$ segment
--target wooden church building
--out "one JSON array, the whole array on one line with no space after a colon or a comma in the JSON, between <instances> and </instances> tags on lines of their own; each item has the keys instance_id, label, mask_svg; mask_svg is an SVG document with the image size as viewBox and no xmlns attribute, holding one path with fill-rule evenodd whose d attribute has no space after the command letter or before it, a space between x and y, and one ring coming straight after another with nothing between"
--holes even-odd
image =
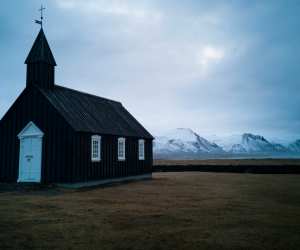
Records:
<instances>
[{"instance_id":1,"label":"wooden church building","mask_svg":"<svg viewBox=\"0 0 300 250\"><path fill-rule=\"evenodd\" d=\"M151 177L153 156L152 149L153 136L118 102L64 87L55 84L55 68L56 64L42 27L25 62L27 66L26 87L1 120L0 125L0 182L64 183L69 184L98 182L112 180L127 180Z\"/></svg>"}]
</instances>

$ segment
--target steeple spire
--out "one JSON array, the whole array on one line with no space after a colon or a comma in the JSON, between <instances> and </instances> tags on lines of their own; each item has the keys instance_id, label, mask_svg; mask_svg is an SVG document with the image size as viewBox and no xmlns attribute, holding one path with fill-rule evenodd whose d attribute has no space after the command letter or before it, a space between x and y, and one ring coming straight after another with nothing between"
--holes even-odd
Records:
<instances>
[{"instance_id":1,"label":"steeple spire","mask_svg":"<svg viewBox=\"0 0 300 250\"><path fill-rule=\"evenodd\" d=\"M43 28L41 28L39 33L32 47L26 60L25 59L25 64L27 64L27 86L34 84L38 85L41 87L46 87L48 88L54 86L54 78L56 62L52 53L49 45L43 30Z\"/></svg>"},{"instance_id":2,"label":"steeple spire","mask_svg":"<svg viewBox=\"0 0 300 250\"><path fill-rule=\"evenodd\" d=\"M54 66L56 66L56 63L53 55L45 35L42 27L33 45L25 62L25 64L27 64L41 62Z\"/></svg>"}]
</instances>

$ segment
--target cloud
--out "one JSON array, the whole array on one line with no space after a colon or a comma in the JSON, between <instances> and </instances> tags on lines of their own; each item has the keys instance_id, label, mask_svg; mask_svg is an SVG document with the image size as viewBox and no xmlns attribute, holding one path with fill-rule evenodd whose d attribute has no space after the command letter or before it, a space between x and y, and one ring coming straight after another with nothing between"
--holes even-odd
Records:
<instances>
[{"instance_id":1,"label":"cloud","mask_svg":"<svg viewBox=\"0 0 300 250\"><path fill-rule=\"evenodd\" d=\"M157 11L151 10L148 9L144 1L134 1L112 0L56 0L57 4L59 8L62 8L68 10L72 10L89 14L94 13L94 14L109 15L119 17L123 17L141 19L151 18L152 21L157 20L161 18L161 14Z\"/></svg>"},{"instance_id":2,"label":"cloud","mask_svg":"<svg viewBox=\"0 0 300 250\"><path fill-rule=\"evenodd\" d=\"M202 65L206 65L211 62L218 62L224 58L224 51L221 49L210 46L206 46L202 49L201 54L201 58L200 60Z\"/></svg>"},{"instance_id":3,"label":"cloud","mask_svg":"<svg viewBox=\"0 0 300 250\"><path fill-rule=\"evenodd\" d=\"M223 49L215 47L210 45L205 45L196 56L197 63L201 66L202 75L205 76L205 74L207 74L209 69L219 63L223 60L225 56L225 52Z\"/></svg>"},{"instance_id":4,"label":"cloud","mask_svg":"<svg viewBox=\"0 0 300 250\"><path fill-rule=\"evenodd\" d=\"M256 1L250 4L239 4L222 1L213 1L209 3L190 1L184 3L177 1L167 1L163 3L154 1L91 0L87 1L75 0L57 2L59 8L71 11L74 16L83 15L85 24L80 25L79 29L84 29L93 50L84 61L88 62L86 66L80 65L69 72L77 72L81 69L88 74L85 87L90 91L107 95L120 100L148 127L155 132L171 126L177 127L188 126L200 131L209 130L216 133L227 131L240 132L253 128L264 133L272 130L269 125L273 121L292 113L291 111L282 112L278 110L270 113L274 100L278 100L278 106L290 106L283 96L283 89L277 85L278 76L287 78L286 70L279 69L276 73L277 80L272 68L277 64L276 56L279 52L282 59L287 50L277 43L276 38L272 43L268 41L278 29L270 27L266 19L276 21L277 10L282 6L276 4L262 4ZM285 122L281 120L281 132L286 126L286 133L292 133ZM81 88L76 75L72 82L78 82L76 87ZM79 51L89 51L88 44ZM284 44L288 44L288 40L283 40ZM74 58L80 56L86 56L75 54ZM296 118L292 115L289 120ZM136 106L137 101L141 104Z\"/></svg>"},{"instance_id":5,"label":"cloud","mask_svg":"<svg viewBox=\"0 0 300 250\"><path fill-rule=\"evenodd\" d=\"M288 5L283 1L263 2L259 1L191 0L184 1L174 0L54 0L46 0L47 9L46 14L45 30L58 64L56 79L59 84L121 101L150 131L156 134L171 127L190 127L199 132L203 131L220 134L225 133L250 132L276 134L299 134L298 126L300 118L295 110L299 105L300 78L298 67L300 63L299 34L295 31L300 24L299 12L300 7L297 3ZM11 15L1 15L0 35L4 37L0 50L2 58L10 58L0 65L0 86L1 104L6 105L12 102L24 85L25 77L23 61L34 39L33 33L37 28L24 20L31 20L38 1L23 2L18 15L21 20L11 19ZM2 11L13 6L17 1L13 0L6 3ZM17 22L24 24L21 29L17 29Z\"/></svg>"}]
</instances>

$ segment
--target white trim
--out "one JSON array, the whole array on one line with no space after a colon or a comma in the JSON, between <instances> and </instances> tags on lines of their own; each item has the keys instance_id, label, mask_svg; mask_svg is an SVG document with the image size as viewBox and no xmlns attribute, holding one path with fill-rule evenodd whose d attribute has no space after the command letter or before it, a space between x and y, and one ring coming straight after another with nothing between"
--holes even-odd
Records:
<instances>
[{"instance_id":1,"label":"white trim","mask_svg":"<svg viewBox=\"0 0 300 250\"><path fill-rule=\"evenodd\" d=\"M18 178L17 182L31 182L40 183L41 179L42 157L42 152L43 138L44 134L31 120L25 127L18 135L20 141L19 164L19 171Z\"/></svg>"},{"instance_id":2,"label":"white trim","mask_svg":"<svg viewBox=\"0 0 300 250\"><path fill-rule=\"evenodd\" d=\"M139 160L145 160L145 140L143 139L139 139L138 142L138 156Z\"/></svg>"},{"instance_id":3,"label":"white trim","mask_svg":"<svg viewBox=\"0 0 300 250\"><path fill-rule=\"evenodd\" d=\"M93 135L92 137L91 135L91 161L93 162L97 162L101 161L101 136L97 135ZM93 147L98 146L95 148Z\"/></svg>"},{"instance_id":4,"label":"white trim","mask_svg":"<svg viewBox=\"0 0 300 250\"><path fill-rule=\"evenodd\" d=\"M118 160L121 161L125 161L126 157L126 139L124 138L118 138ZM122 155L119 153L123 153Z\"/></svg>"},{"instance_id":5,"label":"white trim","mask_svg":"<svg viewBox=\"0 0 300 250\"><path fill-rule=\"evenodd\" d=\"M17 135L20 140L26 137L40 137L40 138L44 136L44 133L33 123L35 122L30 121L21 131L18 135ZM30 131L28 131L30 127L31 128L33 129Z\"/></svg>"}]
</instances>

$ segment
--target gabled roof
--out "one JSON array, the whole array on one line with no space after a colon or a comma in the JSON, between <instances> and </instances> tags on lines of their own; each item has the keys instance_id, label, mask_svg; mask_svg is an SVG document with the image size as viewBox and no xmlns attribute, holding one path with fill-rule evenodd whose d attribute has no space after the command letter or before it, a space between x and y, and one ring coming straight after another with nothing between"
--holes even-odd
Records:
<instances>
[{"instance_id":1,"label":"gabled roof","mask_svg":"<svg viewBox=\"0 0 300 250\"><path fill-rule=\"evenodd\" d=\"M100 97L55 85L55 87L50 89L40 88L38 87L41 92L50 102L73 128L75 131L124 136L136 137L153 139L152 135L147 130L123 107L121 103Z\"/></svg>"},{"instance_id":2,"label":"gabled roof","mask_svg":"<svg viewBox=\"0 0 300 250\"><path fill-rule=\"evenodd\" d=\"M54 66L56 66L56 63L54 57L52 53L49 45L44 33L42 27L33 45L25 62L25 64L36 63L41 62Z\"/></svg>"}]
</instances>

